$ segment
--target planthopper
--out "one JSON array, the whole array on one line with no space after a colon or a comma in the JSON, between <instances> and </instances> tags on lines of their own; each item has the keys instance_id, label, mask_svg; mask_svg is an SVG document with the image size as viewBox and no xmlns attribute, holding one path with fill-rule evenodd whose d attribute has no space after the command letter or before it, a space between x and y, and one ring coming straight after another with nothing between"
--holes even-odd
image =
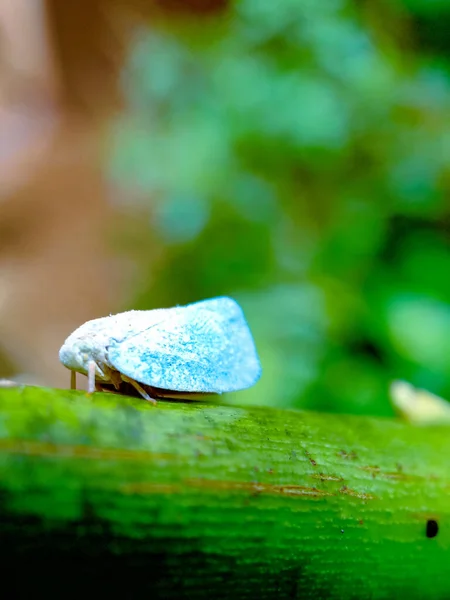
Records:
<instances>
[{"instance_id":1,"label":"planthopper","mask_svg":"<svg viewBox=\"0 0 450 600\"><path fill-rule=\"evenodd\" d=\"M249 388L257 382L261 374L261 367L252 336L240 306L232 298L218 297L182 306L170 308L138 311L130 311L88 321L73 332L66 340L59 352L60 361L71 371L71 388L76 388L76 371L88 376L88 391L114 389L120 392L127 385L131 385L146 400L156 403L155 397L188 398L198 394L219 394Z\"/></svg>"}]
</instances>

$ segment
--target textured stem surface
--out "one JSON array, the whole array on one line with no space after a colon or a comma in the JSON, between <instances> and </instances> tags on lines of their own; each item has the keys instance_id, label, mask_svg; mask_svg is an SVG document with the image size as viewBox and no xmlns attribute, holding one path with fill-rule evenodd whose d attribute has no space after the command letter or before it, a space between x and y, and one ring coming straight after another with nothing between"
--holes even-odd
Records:
<instances>
[{"instance_id":1,"label":"textured stem surface","mask_svg":"<svg viewBox=\"0 0 450 600\"><path fill-rule=\"evenodd\" d=\"M418 428L398 421L269 409L240 408L202 403L161 402L155 407L142 400L108 394L28 388L0 389L0 521L2 586L11 584L19 597L45 591L49 597L92 593L101 586L103 597L121 594L126 598L384 598L449 598L450 524L450 427Z\"/></svg>"}]
</instances>

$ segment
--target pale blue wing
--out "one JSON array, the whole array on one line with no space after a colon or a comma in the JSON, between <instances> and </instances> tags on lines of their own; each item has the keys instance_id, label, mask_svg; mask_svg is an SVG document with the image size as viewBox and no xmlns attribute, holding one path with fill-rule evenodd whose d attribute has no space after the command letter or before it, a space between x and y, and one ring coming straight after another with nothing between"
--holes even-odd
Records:
<instances>
[{"instance_id":1,"label":"pale blue wing","mask_svg":"<svg viewBox=\"0 0 450 600\"><path fill-rule=\"evenodd\" d=\"M120 372L137 381L154 387L176 391L220 393L234 391L252 386L260 378L261 368L251 334L241 309L233 299L220 297L168 310L166 319L120 342L113 343L108 349L108 358L111 365Z\"/></svg>"}]
</instances>

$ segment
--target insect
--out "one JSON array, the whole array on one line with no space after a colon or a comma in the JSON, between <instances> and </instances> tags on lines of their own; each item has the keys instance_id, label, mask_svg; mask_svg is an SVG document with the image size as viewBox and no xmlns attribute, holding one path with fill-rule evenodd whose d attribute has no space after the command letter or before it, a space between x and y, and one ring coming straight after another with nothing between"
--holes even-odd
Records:
<instances>
[{"instance_id":1,"label":"insect","mask_svg":"<svg viewBox=\"0 0 450 600\"><path fill-rule=\"evenodd\" d=\"M450 422L450 404L442 398L426 390L417 388L405 381L397 380L391 383L389 391L391 401L396 411L405 419L410 422L423 425L438 423L446 423Z\"/></svg>"},{"instance_id":2,"label":"insect","mask_svg":"<svg viewBox=\"0 0 450 600\"><path fill-rule=\"evenodd\" d=\"M143 311L130 311L88 321L73 332L66 340L59 352L60 361L71 371L71 388L76 389L76 372L88 375L88 391L108 389L111 385L118 391L124 384L130 384L148 401L156 403L155 397L189 397L193 394L222 393L248 388L257 382L261 374L261 368L254 342L241 308L232 298L218 297L183 306Z\"/></svg>"}]
</instances>

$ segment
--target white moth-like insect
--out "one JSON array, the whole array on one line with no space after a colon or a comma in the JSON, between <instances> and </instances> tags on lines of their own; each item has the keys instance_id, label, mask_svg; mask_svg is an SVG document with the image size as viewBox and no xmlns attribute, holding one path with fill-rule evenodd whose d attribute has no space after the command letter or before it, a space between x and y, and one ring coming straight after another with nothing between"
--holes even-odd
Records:
<instances>
[{"instance_id":1,"label":"white moth-like insect","mask_svg":"<svg viewBox=\"0 0 450 600\"><path fill-rule=\"evenodd\" d=\"M119 391L123 383L132 385L143 398L155 403L154 397L188 397L194 394L217 394L245 389L255 384L261 376L261 368L254 342L241 308L232 298L219 297L179 307L141 311L130 311L88 321L73 332L66 340L59 352L60 361L71 371L71 388L76 388L76 372L88 375L88 391L107 389L111 385Z\"/></svg>"}]
</instances>

